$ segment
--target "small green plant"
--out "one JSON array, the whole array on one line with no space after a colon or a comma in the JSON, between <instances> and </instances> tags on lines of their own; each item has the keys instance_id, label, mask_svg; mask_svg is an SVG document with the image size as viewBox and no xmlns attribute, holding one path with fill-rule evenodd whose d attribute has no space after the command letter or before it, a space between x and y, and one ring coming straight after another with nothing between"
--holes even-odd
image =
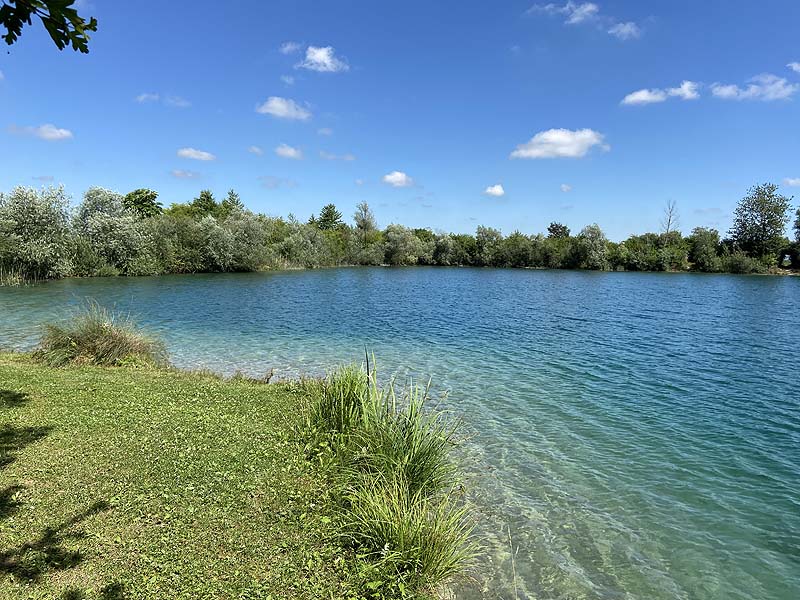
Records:
<instances>
[{"instance_id":1,"label":"small green plant","mask_svg":"<svg viewBox=\"0 0 800 600\"><path fill-rule=\"evenodd\" d=\"M69 364L91 364L105 366L134 366L138 365L159 366L166 366L168 362L166 350L161 342L144 334L129 317L117 314L91 301L68 322L63 324L52 323L45 325L39 348L35 353L36 357L50 366L63 366Z\"/></svg>"}]
</instances>

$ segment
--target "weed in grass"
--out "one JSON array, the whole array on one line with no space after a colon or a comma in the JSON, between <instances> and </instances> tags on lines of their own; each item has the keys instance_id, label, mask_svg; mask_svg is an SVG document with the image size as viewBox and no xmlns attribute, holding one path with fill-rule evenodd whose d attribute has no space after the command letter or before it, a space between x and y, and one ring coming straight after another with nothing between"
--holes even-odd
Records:
<instances>
[{"instance_id":1,"label":"weed in grass","mask_svg":"<svg viewBox=\"0 0 800 600\"><path fill-rule=\"evenodd\" d=\"M136 366L141 364L151 366L165 366L168 362L166 350L163 344L141 332L129 317L114 313L94 302L90 302L66 324L47 324L38 349L34 355L49 366L62 366L73 363L107 366Z\"/></svg>"}]
</instances>

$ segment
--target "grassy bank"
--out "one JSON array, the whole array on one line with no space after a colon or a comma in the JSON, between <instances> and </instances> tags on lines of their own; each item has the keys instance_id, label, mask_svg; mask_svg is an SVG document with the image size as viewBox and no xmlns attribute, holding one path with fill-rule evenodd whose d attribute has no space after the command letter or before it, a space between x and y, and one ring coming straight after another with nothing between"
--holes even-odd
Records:
<instances>
[{"instance_id":1,"label":"grassy bank","mask_svg":"<svg viewBox=\"0 0 800 600\"><path fill-rule=\"evenodd\" d=\"M30 355L0 353L0 598L429 598L443 592L449 580L464 573L473 555L469 521L460 499L458 472L451 458L455 430L445 415L425 408L426 391L411 387L397 397L394 386L378 387L374 374L356 366L341 369L320 380L273 384L238 376L226 381L212 375L180 372L169 368L164 345L140 331L132 322L91 303L70 321L46 326L39 348Z\"/></svg>"},{"instance_id":2,"label":"grassy bank","mask_svg":"<svg viewBox=\"0 0 800 600\"><path fill-rule=\"evenodd\" d=\"M111 369L89 366L55 369L34 363L28 356L0 354L0 598L312 598L345 596L352 589L343 551L333 528L334 509L321 473L299 452L290 432L302 424L301 397L296 385L261 385L244 381L224 382L214 378L162 370Z\"/></svg>"}]
</instances>

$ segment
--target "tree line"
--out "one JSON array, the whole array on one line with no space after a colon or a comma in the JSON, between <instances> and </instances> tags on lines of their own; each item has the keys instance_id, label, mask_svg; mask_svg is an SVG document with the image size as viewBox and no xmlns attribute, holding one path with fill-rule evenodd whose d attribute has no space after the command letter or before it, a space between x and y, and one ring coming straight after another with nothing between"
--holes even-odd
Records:
<instances>
[{"instance_id":1,"label":"tree line","mask_svg":"<svg viewBox=\"0 0 800 600\"><path fill-rule=\"evenodd\" d=\"M292 215L285 218L257 214L247 209L233 189L220 202L206 189L191 201L163 208L154 190L138 189L124 195L97 186L87 190L78 206L72 209L63 187L17 187L0 197L0 279L6 283L73 276L150 275L207 272L227 272L354 265L425 265L647 271L684 271L760 273L780 267L800 268L800 208L795 212L794 241L784 236L792 214L791 199L780 195L773 183L753 187L738 204L731 229L724 238L716 229L697 227L686 237L678 230L675 203L666 206L660 231L634 235L619 243L610 242L597 224L588 225L574 236L565 224L551 222L546 234L529 235L516 231L505 237L495 228L479 226L474 235L439 232L395 224L380 229L367 202L359 204L350 224L332 203L304 223Z\"/></svg>"}]
</instances>

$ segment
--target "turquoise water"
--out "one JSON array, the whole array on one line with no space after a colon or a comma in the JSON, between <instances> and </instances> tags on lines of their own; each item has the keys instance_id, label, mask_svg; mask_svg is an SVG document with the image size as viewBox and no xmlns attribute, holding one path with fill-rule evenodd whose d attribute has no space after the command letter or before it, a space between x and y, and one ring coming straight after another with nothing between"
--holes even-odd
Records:
<instances>
[{"instance_id":1,"label":"turquoise water","mask_svg":"<svg viewBox=\"0 0 800 600\"><path fill-rule=\"evenodd\" d=\"M432 377L436 389L450 391L447 403L465 422L471 495L481 517L479 532L486 545L477 583L460 591L466 597L579 599L800 599L800 384L798 380L798 343L800 331L800 278L426 268L396 269L365 268L283 273L57 281L33 288L0 288L0 346L28 347L35 341L38 323L66 314L67 307L89 297L129 312L166 340L176 365L258 373L273 367L280 376L313 373L342 362L362 359L365 345L377 355L383 373Z\"/></svg>"}]
</instances>

